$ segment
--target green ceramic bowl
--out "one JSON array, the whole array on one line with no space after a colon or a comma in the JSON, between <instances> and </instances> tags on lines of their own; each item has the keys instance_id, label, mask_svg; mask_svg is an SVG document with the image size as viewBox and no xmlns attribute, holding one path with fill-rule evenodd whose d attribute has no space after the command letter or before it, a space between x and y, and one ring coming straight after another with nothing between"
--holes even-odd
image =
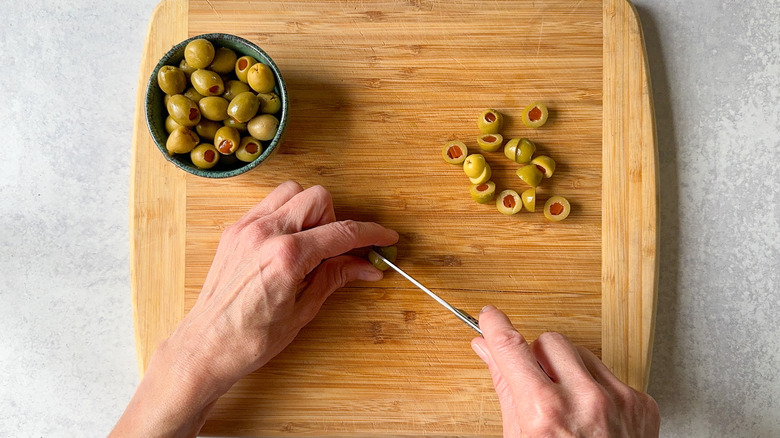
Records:
<instances>
[{"instance_id":1,"label":"green ceramic bowl","mask_svg":"<svg viewBox=\"0 0 780 438\"><path fill-rule=\"evenodd\" d=\"M180 43L175 46L163 56L153 71L147 85L145 104L145 112L147 124L153 140L164 157L182 170L198 176L212 178L226 178L242 174L256 167L267 160L279 148L287 124L288 106L288 97L284 81L278 68L271 58L261 49L251 42L234 35L219 33L212 33L195 36ZM199 169L191 163L188 154L176 155L169 155L165 146L168 135L165 129L165 120L167 116L167 111L164 104L164 94L157 84L157 74L160 68L165 65L171 65L178 66L183 58L185 47L192 39L203 38L208 40L218 47L226 47L235 51L239 57L248 55L271 68L274 74L276 82L275 92L279 95L281 102L281 111L276 114L280 123L275 137L269 141L263 141L264 150L255 160L249 163L243 163L239 162L238 167L227 167L220 163L212 169Z\"/></svg>"}]
</instances>

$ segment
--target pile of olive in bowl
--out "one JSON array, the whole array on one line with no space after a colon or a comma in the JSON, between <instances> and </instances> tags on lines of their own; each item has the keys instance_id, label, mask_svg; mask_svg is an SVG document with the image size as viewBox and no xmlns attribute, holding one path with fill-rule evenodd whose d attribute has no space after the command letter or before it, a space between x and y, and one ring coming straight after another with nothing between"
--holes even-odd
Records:
<instances>
[{"instance_id":1,"label":"pile of olive in bowl","mask_svg":"<svg viewBox=\"0 0 780 438\"><path fill-rule=\"evenodd\" d=\"M224 178L241 174L264 162L279 146L285 129L288 110L288 100L285 85L279 70L271 58L262 50L251 42L233 35L216 33L196 36L178 44L162 57L152 74L148 83L145 104L147 125L156 144L165 157L179 168L196 175L213 178Z\"/></svg>"}]
</instances>

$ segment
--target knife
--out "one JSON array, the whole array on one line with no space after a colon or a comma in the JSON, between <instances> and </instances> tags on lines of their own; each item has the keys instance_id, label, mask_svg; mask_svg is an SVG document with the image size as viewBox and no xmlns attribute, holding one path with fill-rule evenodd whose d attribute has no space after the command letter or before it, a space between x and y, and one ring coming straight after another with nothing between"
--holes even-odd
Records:
<instances>
[{"instance_id":1,"label":"knife","mask_svg":"<svg viewBox=\"0 0 780 438\"><path fill-rule=\"evenodd\" d=\"M446 301L420 283L378 252L371 249L371 253L381 260L424 292L451 312L462 321L482 336L482 332L479 327L478 320L462 310L454 307Z\"/></svg>"}]
</instances>

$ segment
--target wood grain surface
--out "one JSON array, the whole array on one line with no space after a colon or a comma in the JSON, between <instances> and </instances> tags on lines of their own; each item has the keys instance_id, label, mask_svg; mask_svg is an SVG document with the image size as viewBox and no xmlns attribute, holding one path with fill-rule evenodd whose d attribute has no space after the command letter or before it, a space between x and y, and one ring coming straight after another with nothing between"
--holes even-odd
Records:
<instances>
[{"instance_id":1,"label":"wood grain surface","mask_svg":"<svg viewBox=\"0 0 780 438\"><path fill-rule=\"evenodd\" d=\"M600 355L617 375L639 389L646 385L652 341L657 271L657 197L655 132L641 30L631 5L622 0L542 1L341 1L251 2L165 0L152 17L139 80L131 187L131 273L139 366L142 373L153 350L194 304L223 230L280 183L291 178L306 186L322 184L332 192L338 218L377 221L401 233L399 265L456 306L476 315L486 303L502 308L530 341L546 330L560 331ZM379 283L356 283L336 292L293 344L264 368L246 377L219 401L202 432L215 435L497 436L501 430L500 410L487 369L470 349L471 330L399 276L390 273ZM284 75L290 97L289 127L282 148L269 162L244 175L226 180L206 180L177 171L155 149L143 119L143 88L154 65L169 47L188 37L207 32L229 32L256 42L274 59ZM540 212L503 216L491 205L477 205L468 194L469 182L460 168L444 163L439 154L444 141L459 138L476 151L476 115L487 106L505 113L504 137L529 137L559 164L555 175L539 187L540 202L554 194L566 196L572 203L572 216L560 223L546 222ZM502 152L487 153L498 188L525 189ZM519 121L523 107L536 100L547 102L552 114L543 129L529 130Z\"/></svg>"}]
</instances>

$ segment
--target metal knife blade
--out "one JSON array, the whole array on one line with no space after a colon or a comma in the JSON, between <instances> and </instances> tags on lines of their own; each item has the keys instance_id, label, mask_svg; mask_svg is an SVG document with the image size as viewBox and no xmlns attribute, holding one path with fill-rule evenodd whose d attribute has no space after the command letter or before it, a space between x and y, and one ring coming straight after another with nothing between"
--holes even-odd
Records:
<instances>
[{"instance_id":1,"label":"metal knife blade","mask_svg":"<svg viewBox=\"0 0 780 438\"><path fill-rule=\"evenodd\" d=\"M446 301L430 290L401 269L378 252L371 249L371 252L390 267L401 275L451 312L462 321L482 336L482 332L478 324L478 320L462 310L454 307Z\"/></svg>"}]
</instances>

